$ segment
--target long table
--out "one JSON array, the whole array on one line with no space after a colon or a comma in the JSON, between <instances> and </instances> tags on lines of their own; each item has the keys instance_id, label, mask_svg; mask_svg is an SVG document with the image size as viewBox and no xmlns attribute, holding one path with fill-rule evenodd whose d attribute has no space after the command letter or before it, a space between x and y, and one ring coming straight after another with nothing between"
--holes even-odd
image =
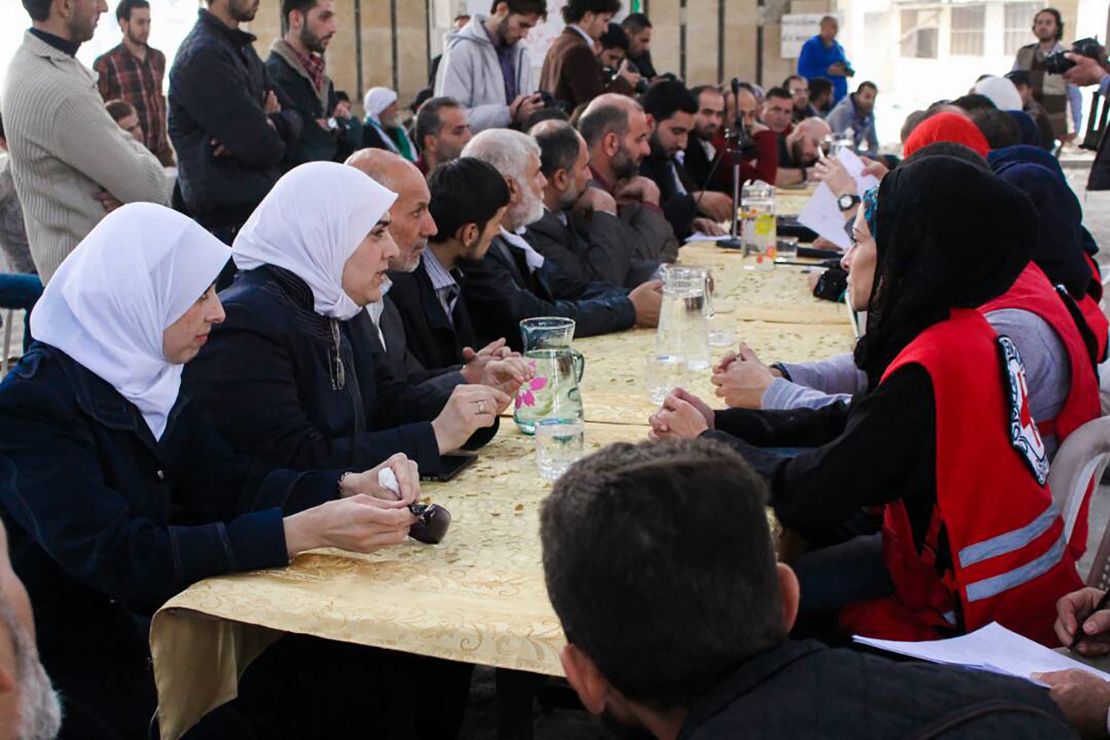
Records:
<instances>
[{"instance_id":1,"label":"long table","mask_svg":"<svg viewBox=\"0 0 1110 740\"><path fill-rule=\"evenodd\" d=\"M453 523L445 541L436 547L409 542L365 556L328 550L302 554L287 568L206 579L171 599L154 616L150 637L163 738L177 739L206 712L235 697L238 678L256 656L282 634L289 632L548 676L563 675L558 655L565 640L544 588L538 531L538 511L551 486L537 477L532 438L521 434L509 419L503 419L500 433L481 453L480 461L448 484L425 484L424 495L452 511ZM680 262L709 266L715 275L717 321L769 359L798 360L816 359L851 348L852 334L844 307L812 299L801 268L780 267L767 272L748 269L751 261L707 243L684 246ZM614 442L643 440L647 434L646 419L653 409L642 381L646 358L654 343L654 331L637 330L575 342L587 359L583 388L587 453ZM702 377L694 389L711 397L708 381Z\"/></svg>"}]
</instances>

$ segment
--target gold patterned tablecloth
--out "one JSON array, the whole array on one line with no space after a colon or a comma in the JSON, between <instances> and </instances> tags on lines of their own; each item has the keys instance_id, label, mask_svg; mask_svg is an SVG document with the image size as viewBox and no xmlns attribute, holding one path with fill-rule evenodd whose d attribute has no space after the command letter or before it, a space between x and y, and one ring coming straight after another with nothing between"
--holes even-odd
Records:
<instances>
[{"instance_id":1,"label":"gold patterned tablecloth","mask_svg":"<svg viewBox=\"0 0 1110 740\"><path fill-rule=\"evenodd\" d=\"M447 484L425 484L425 495L449 508L454 518L445 542L431 547L411 541L364 557L330 550L302 554L288 568L207 579L171 599L154 617L150 636L163 737L177 739L208 711L236 696L238 677L259 653L286 631L466 662L561 676L558 654L565 640L544 588L538 529L538 506L551 488L536 475L533 438L522 435L507 418L497 438L482 450L478 463ZM852 344L844 307L816 302L810 295L800 268L781 268L768 272L745 271L745 259L711 245L697 244L682 248L681 262L712 267L716 282L716 320L769 359L798 360L815 359L847 350ZM588 359L583 383L587 454L616 441L640 441L647 436L646 418L652 411L643 381L646 358L654 343L653 331L638 330L575 342ZM692 383L693 389L712 398L707 377Z\"/></svg>"}]
</instances>

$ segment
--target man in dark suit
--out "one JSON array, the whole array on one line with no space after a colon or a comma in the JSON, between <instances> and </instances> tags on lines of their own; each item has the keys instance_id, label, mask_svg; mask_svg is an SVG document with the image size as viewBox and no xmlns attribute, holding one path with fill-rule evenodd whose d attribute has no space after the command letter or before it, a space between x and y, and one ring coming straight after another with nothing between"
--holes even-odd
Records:
<instances>
[{"instance_id":1,"label":"man in dark suit","mask_svg":"<svg viewBox=\"0 0 1110 740\"><path fill-rule=\"evenodd\" d=\"M634 253L634 244L628 229L618 216L616 200L602 189L590 186L590 155L585 140L570 124L560 121L544 121L530 131L541 147L541 167L547 183L544 189L544 216L528 226L524 236L534 248L572 278L582 281L594 280L631 288L653 278L661 265L658 261L638 259Z\"/></svg>"},{"instance_id":2,"label":"man in dark suit","mask_svg":"<svg viewBox=\"0 0 1110 740\"><path fill-rule=\"evenodd\" d=\"M549 48L541 71L540 88L564 103L569 114L581 105L587 104L603 92L615 92L631 96L640 80L640 75L630 71L627 60L622 63L615 76L610 80L604 79L602 66L597 57L599 38L605 33L614 14L620 10L620 0L568 0L562 12L566 27Z\"/></svg>"},{"instance_id":3,"label":"man in dark suit","mask_svg":"<svg viewBox=\"0 0 1110 740\"><path fill-rule=\"evenodd\" d=\"M371 351L386 363L395 377L406 378L411 382L450 389L457 385L469 383L488 385L511 395L527 369L519 358L510 357L501 342L443 363L428 364L412 352L408 346L404 318L392 298L392 285L388 285L381 301L368 305L366 310L377 332L368 332ZM427 183L416 166L397 155L378 149L363 149L346 161L398 195L390 210L390 234L398 246L398 256L390 260L391 278L402 276L418 270L430 237L437 235L437 225L430 212L430 195Z\"/></svg>"},{"instance_id":4,"label":"man in dark suit","mask_svg":"<svg viewBox=\"0 0 1110 740\"><path fill-rule=\"evenodd\" d=\"M473 361L478 355L472 348L477 345L477 338L466 303L462 298L465 279L460 267L464 263L481 262L500 230L501 220L510 202L509 190L502 175L489 164L474 158L461 158L437 168L428 180L431 216L437 224L438 231L429 237L429 243L413 272L393 272L389 297L396 307L403 326L409 352L426 367L445 367ZM503 339L482 351L505 354L509 352Z\"/></svg>"},{"instance_id":5,"label":"man in dark suit","mask_svg":"<svg viewBox=\"0 0 1110 740\"><path fill-rule=\"evenodd\" d=\"M694 88L691 92L697 102L697 111L685 151L678 155L688 174L697 187L727 194L732 197L732 169L731 158L715 142L724 127L725 109L724 95L718 87L706 85Z\"/></svg>"},{"instance_id":6,"label":"man in dark suit","mask_svg":"<svg viewBox=\"0 0 1110 740\"><path fill-rule=\"evenodd\" d=\"M535 250L519 233L543 216L543 193L546 181L541 169L540 148L534 139L520 132L504 129L489 129L477 135L463 151L463 157L475 157L492 165L502 174L510 193L510 204L502 218L500 233L494 239L489 251L479 263L462 263L464 276L463 293L480 341L504 336L515 350L520 348L519 321L538 316L562 316L576 321L576 335L582 337L620 331L636 325L653 326L657 325L661 299L661 283L654 281L643 284L630 292L605 283L574 280Z\"/></svg>"},{"instance_id":7,"label":"man in dark suit","mask_svg":"<svg viewBox=\"0 0 1110 740\"><path fill-rule=\"evenodd\" d=\"M696 231L711 235L725 234L719 223L731 220L731 198L721 193L700 189L694 182L676 155L686 148L698 108L696 100L680 81L665 80L655 83L642 98L643 110L655 120L655 126L651 140L651 153L641 164L641 173L655 182L661 194L661 207L679 239L683 240Z\"/></svg>"}]
</instances>

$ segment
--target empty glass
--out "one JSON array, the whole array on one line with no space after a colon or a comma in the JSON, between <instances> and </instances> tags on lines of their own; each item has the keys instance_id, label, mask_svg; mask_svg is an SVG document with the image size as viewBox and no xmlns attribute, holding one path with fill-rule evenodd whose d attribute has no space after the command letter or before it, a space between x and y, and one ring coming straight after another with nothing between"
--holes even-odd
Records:
<instances>
[{"instance_id":1,"label":"empty glass","mask_svg":"<svg viewBox=\"0 0 1110 740\"><path fill-rule=\"evenodd\" d=\"M655 352L648 355L645 373L645 384L651 401L656 405L660 405L668 394L677 387L686 385L686 367L684 357Z\"/></svg>"},{"instance_id":2,"label":"empty glass","mask_svg":"<svg viewBox=\"0 0 1110 740\"><path fill-rule=\"evenodd\" d=\"M548 418L535 421L536 458L539 475L543 480L552 481L557 480L575 462L582 457L584 445L584 426L582 420L575 418Z\"/></svg>"}]
</instances>

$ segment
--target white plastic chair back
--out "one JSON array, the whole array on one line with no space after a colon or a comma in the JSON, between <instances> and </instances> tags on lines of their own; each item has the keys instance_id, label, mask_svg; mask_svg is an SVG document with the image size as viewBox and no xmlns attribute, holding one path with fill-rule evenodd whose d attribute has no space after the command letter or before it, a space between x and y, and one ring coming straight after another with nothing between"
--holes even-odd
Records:
<instances>
[{"instance_id":1,"label":"white plastic chair back","mask_svg":"<svg viewBox=\"0 0 1110 740\"><path fill-rule=\"evenodd\" d=\"M1052 463L1048 481L1055 501L1061 512L1065 528L1065 537L1069 540L1076 523L1084 495L1092 480L1097 485L1110 459L1110 417L1101 417L1085 424L1070 435L1060 447ZM1105 560L1101 563L1097 559L1091 573L1091 577L1105 566Z\"/></svg>"}]
</instances>

